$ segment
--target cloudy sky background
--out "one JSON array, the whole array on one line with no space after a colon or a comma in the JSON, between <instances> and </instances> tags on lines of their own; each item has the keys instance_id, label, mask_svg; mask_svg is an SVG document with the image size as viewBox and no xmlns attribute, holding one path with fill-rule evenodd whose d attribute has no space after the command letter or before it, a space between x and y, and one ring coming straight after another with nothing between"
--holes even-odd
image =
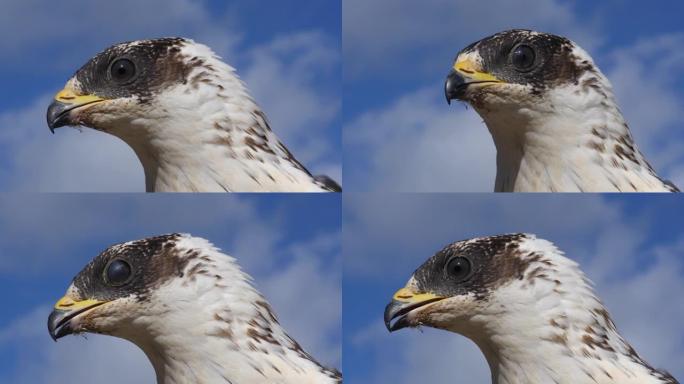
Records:
<instances>
[{"instance_id":1,"label":"cloudy sky background","mask_svg":"<svg viewBox=\"0 0 684 384\"><path fill-rule=\"evenodd\" d=\"M236 1L153 0L88 1L9 0L3 3L0 25L2 59L0 63L0 183L0 191L144 191L144 178L141 166L132 150L117 138L90 130L61 129L51 136L45 121L46 110L52 97L78 69L97 53L117 42L164 36L184 36L208 45L229 63L234 66L270 119L273 129L303 164L316 174L324 173L341 182L341 27L339 2L310 0L259 1L240 0Z\"/></svg>"},{"instance_id":2,"label":"cloudy sky background","mask_svg":"<svg viewBox=\"0 0 684 384\"><path fill-rule=\"evenodd\" d=\"M654 366L664 368L681 380L684 376L684 260L684 225L681 220L684 202L679 196L625 195L510 195L472 194L446 195L404 194L398 195L345 193L343 204L344 278L343 282L344 332L344 380L355 384L388 383L486 383L490 381L490 373L483 355L471 341L458 335L428 328L388 333L383 322L383 310L396 290L403 287L415 269L446 244L473 237L515 232L530 232L553 242L571 258L578 261L588 277L596 283L596 290L613 316L619 330L643 357Z\"/></svg>"},{"instance_id":3,"label":"cloudy sky background","mask_svg":"<svg viewBox=\"0 0 684 384\"><path fill-rule=\"evenodd\" d=\"M133 343L107 336L67 337L56 343L49 337L46 326L47 318L55 301L63 295L71 280L90 260L111 244L171 232L185 232L208 239L225 252L235 257L243 268L254 277L255 285L273 305L285 329L324 364L339 368L341 363L341 219L339 194L321 195L245 195L241 196L197 195L56 195L0 196L0 291L4 292L0 320L0 382L9 384L32 383L68 384L77 383L154 383L154 371L144 355Z\"/></svg>"},{"instance_id":4,"label":"cloudy sky background","mask_svg":"<svg viewBox=\"0 0 684 384\"><path fill-rule=\"evenodd\" d=\"M679 16L684 10L684 3L662 0L648 2L613 0L599 1L524 0L512 2L505 0L472 1L462 0L343 0L344 114L343 118L345 187L349 191L493 191L495 171L495 149L490 135L477 114L460 103L448 106L444 99L443 83L457 52L470 43L499 31L514 28L528 28L567 36L588 50L598 65L612 82L621 108L642 151L660 174L680 185L684 185L684 131L681 119L684 102L684 30Z\"/></svg>"}]
</instances>

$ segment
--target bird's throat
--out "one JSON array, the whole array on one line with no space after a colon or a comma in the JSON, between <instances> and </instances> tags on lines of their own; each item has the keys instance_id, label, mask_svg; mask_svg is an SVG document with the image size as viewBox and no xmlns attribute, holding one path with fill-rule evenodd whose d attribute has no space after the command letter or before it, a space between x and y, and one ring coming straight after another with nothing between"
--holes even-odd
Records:
<instances>
[{"instance_id":1,"label":"bird's throat","mask_svg":"<svg viewBox=\"0 0 684 384\"><path fill-rule=\"evenodd\" d=\"M666 187L650 167L634 143L630 132L619 110L610 106L590 104L584 105L567 103L560 107L551 108L541 105L527 108L478 110L492 135L497 151L497 172L495 186L496 192L606 192L629 191L667 191ZM558 101L547 104L558 105Z\"/></svg>"},{"instance_id":2,"label":"bird's throat","mask_svg":"<svg viewBox=\"0 0 684 384\"><path fill-rule=\"evenodd\" d=\"M275 150L264 151L244 145L237 146L230 137L204 139L200 138L193 140L185 136L181 144L168 137L140 140L125 140L134 150L144 169L146 192L239 192L262 191L321 191L313 182L311 175L292 158L286 157L290 152L285 153Z\"/></svg>"}]
</instances>

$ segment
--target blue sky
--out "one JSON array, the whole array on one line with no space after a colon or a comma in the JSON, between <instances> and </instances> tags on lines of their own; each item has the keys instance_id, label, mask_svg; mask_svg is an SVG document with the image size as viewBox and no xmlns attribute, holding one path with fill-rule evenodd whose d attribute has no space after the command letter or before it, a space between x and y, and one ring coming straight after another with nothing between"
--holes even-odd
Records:
<instances>
[{"instance_id":1,"label":"blue sky","mask_svg":"<svg viewBox=\"0 0 684 384\"><path fill-rule=\"evenodd\" d=\"M283 325L306 349L329 365L341 367L341 200L339 195L248 195L236 196L214 195L5 195L0 196L0 288L5 293L0 319L0 383L65 383L83 382L114 383L148 383L154 380L153 371L142 352L128 342L111 337L91 335L86 338L68 337L55 344L47 334L46 319L54 302L62 296L73 278L87 262L111 244L171 232L185 232L208 239L225 252L237 258L239 264L254 277L255 284L272 303ZM65 366L74 367L73 375L54 375ZM99 376L104 372L111 372L113 368L122 372L117 376ZM300 300L307 297L305 305Z\"/></svg>"},{"instance_id":2,"label":"blue sky","mask_svg":"<svg viewBox=\"0 0 684 384\"><path fill-rule=\"evenodd\" d=\"M619 103L639 146L660 174L684 186L684 137L680 114L684 107L684 28L678 16L684 11L684 3L663 0L650 2L607 0L599 1L525 0L518 1L494 0L473 2L465 0L429 0L418 2L407 0L344 0L343 7L344 114L343 119L345 188L351 191L492 191L495 170L495 151L491 137L477 114L459 103L448 106L443 96L443 82L457 52L468 44L499 31L514 28L528 28L564 35L575 41L588 51L613 84Z\"/></svg>"},{"instance_id":3,"label":"blue sky","mask_svg":"<svg viewBox=\"0 0 684 384\"><path fill-rule=\"evenodd\" d=\"M457 372L459 383L489 383L489 370L480 351L467 338L428 328L388 333L383 323L383 310L395 291L403 286L416 268L445 245L455 241L474 237L515 232L530 232L553 242L571 258L579 262L584 271L596 284L596 290L613 316L619 330L645 359L656 366L668 369L675 377L684 377L684 298L680 295L684 290L684 225L681 220L684 202L679 196L625 195L558 195L428 194L373 194L345 193L343 204L343 241L344 277L343 282L344 366L345 380L354 383L453 383Z\"/></svg>"},{"instance_id":4,"label":"blue sky","mask_svg":"<svg viewBox=\"0 0 684 384\"><path fill-rule=\"evenodd\" d=\"M0 81L3 90L0 100L0 191L144 191L142 168L133 152L116 138L93 131L61 130L52 136L46 127L45 112L51 98L88 59L112 44L123 41L164 36L184 36L206 44L234 66L270 119L274 130L292 151L312 172L326 174L341 180L341 8L339 2L310 0L260 1L234 1L152 0L143 2L128 0L113 2L68 0L57 3L45 0L17 1L4 2L0 22L0 34L11 37L0 41L0 49L5 53L0 64Z\"/></svg>"}]
</instances>

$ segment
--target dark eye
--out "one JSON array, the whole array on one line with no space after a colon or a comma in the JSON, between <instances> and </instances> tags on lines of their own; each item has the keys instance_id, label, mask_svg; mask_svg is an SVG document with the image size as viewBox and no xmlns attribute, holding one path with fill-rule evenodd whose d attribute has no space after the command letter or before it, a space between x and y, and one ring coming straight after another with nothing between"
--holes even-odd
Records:
<instances>
[{"instance_id":1,"label":"dark eye","mask_svg":"<svg viewBox=\"0 0 684 384\"><path fill-rule=\"evenodd\" d=\"M528 70L534 65L535 61L535 53L533 49L529 46L525 45L519 45L512 51L511 56L511 61L515 68L519 70Z\"/></svg>"},{"instance_id":2,"label":"dark eye","mask_svg":"<svg viewBox=\"0 0 684 384\"><path fill-rule=\"evenodd\" d=\"M109 262L105 269L104 274L105 278L105 282L113 286L120 286L126 284L130 280L132 273L132 269L129 263L120 259L116 259Z\"/></svg>"},{"instance_id":3,"label":"dark eye","mask_svg":"<svg viewBox=\"0 0 684 384\"><path fill-rule=\"evenodd\" d=\"M110 72L111 78L115 83L120 84L124 84L128 82L135 77L136 71L135 65L131 60L127 59L118 59L111 64L110 68Z\"/></svg>"},{"instance_id":4,"label":"dark eye","mask_svg":"<svg viewBox=\"0 0 684 384\"><path fill-rule=\"evenodd\" d=\"M464 280L470 276L471 272L471 262L467 258L463 257L452 257L447 263L445 268L448 274L453 278L459 281Z\"/></svg>"}]
</instances>

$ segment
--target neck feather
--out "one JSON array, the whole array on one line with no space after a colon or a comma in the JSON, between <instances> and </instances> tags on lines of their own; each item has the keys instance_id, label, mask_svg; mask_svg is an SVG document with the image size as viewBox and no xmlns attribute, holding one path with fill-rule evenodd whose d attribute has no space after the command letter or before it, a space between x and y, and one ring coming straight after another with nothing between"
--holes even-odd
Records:
<instances>
[{"instance_id":1,"label":"neck feather","mask_svg":"<svg viewBox=\"0 0 684 384\"><path fill-rule=\"evenodd\" d=\"M142 164L145 172L146 188L147 192L171 192L175 191L196 192L317 191L322 191L311 175L294 157L266 126L260 124L260 117L254 115L253 125L248 128L244 126L229 125L230 118L222 119L225 123L213 122L204 122L204 128L196 125L192 129L207 131L197 135L196 141L187 134L183 134L184 142L180 143L168 137L143 143L130 143ZM263 135L251 133L262 131ZM164 128L168 133L168 125ZM213 138L207 135L213 133Z\"/></svg>"},{"instance_id":2,"label":"neck feather","mask_svg":"<svg viewBox=\"0 0 684 384\"><path fill-rule=\"evenodd\" d=\"M154 367L159 384L195 383L253 383L257 382L298 383L338 383L336 372L323 367L290 337L280 325L267 301L250 283L251 278L239 269L232 258L208 247L202 252L202 256L188 263L183 271L184 279L176 279L159 288L150 301L150 317L142 316L121 336L135 343L145 352ZM191 245L194 240L185 240Z\"/></svg>"},{"instance_id":3,"label":"neck feather","mask_svg":"<svg viewBox=\"0 0 684 384\"><path fill-rule=\"evenodd\" d=\"M554 258L532 260L521 279L512 280L508 285L499 287L486 304L488 308L513 308L513 311L488 311L469 319L467 327L452 330L472 339L482 351L491 369L493 384L541 383L576 384L655 383L668 383L658 377L667 377L650 367L619 334L607 310L594 293L589 282L578 268L577 264L558 253ZM534 248L529 248L529 258L535 258ZM559 252L550 248L546 251Z\"/></svg>"},{"instance_id":4,"label":"neck feather","mask_svg":"<svg viewBox=\"0 0 684 384\"><path fill-rule=\"evenodd\" d=\"M186 191L190 192L229 191L321 191L309 172L295 158L272 131L264 114L248 93L245 86L235 73L234 69L214 56L204 58L202 65L198 65L189 73L187 82L167 90L155 100L155 105L150 107L148 112L149 118L135 120L122 132L115 133L133 148L144 167L147 191Z\"/></svg>"},{"instance_id":5,"label":"neck feather","mask_svg":"<svg viewBox=\"0 0 684 384\"><path fill-rule=\"evenodd\" d=\"M588 73L575 85L549 90L542 99L529 100L529 107L509 106L488 110L479 110L493 137L497 150L497 173L495 191L547 192L571 191L666 191L670 189L655 173L635 144L629 129L615 101L608 80L599 73Z\"/></svg>"},{"instance_id":6,"label":"neck feather","mask_svg":"<svg viewBox=\"0 0 684 384\"><path fill-rule=\"evenodd\" d=\"M275 382L284 384L307 383L338 383L334 372L323 367L302 349L277 323L266 317L270 315L270 309L264 300L256 305L264 305L261 310L254 310L254 317L249 320L233 317L229 314L218 312L200 326L185 329L181 332L146 339L137 343L146 354L154 367L158 384L176 384L192 382L221 383L233 383Z\"/></svg>"}]
</instances>

